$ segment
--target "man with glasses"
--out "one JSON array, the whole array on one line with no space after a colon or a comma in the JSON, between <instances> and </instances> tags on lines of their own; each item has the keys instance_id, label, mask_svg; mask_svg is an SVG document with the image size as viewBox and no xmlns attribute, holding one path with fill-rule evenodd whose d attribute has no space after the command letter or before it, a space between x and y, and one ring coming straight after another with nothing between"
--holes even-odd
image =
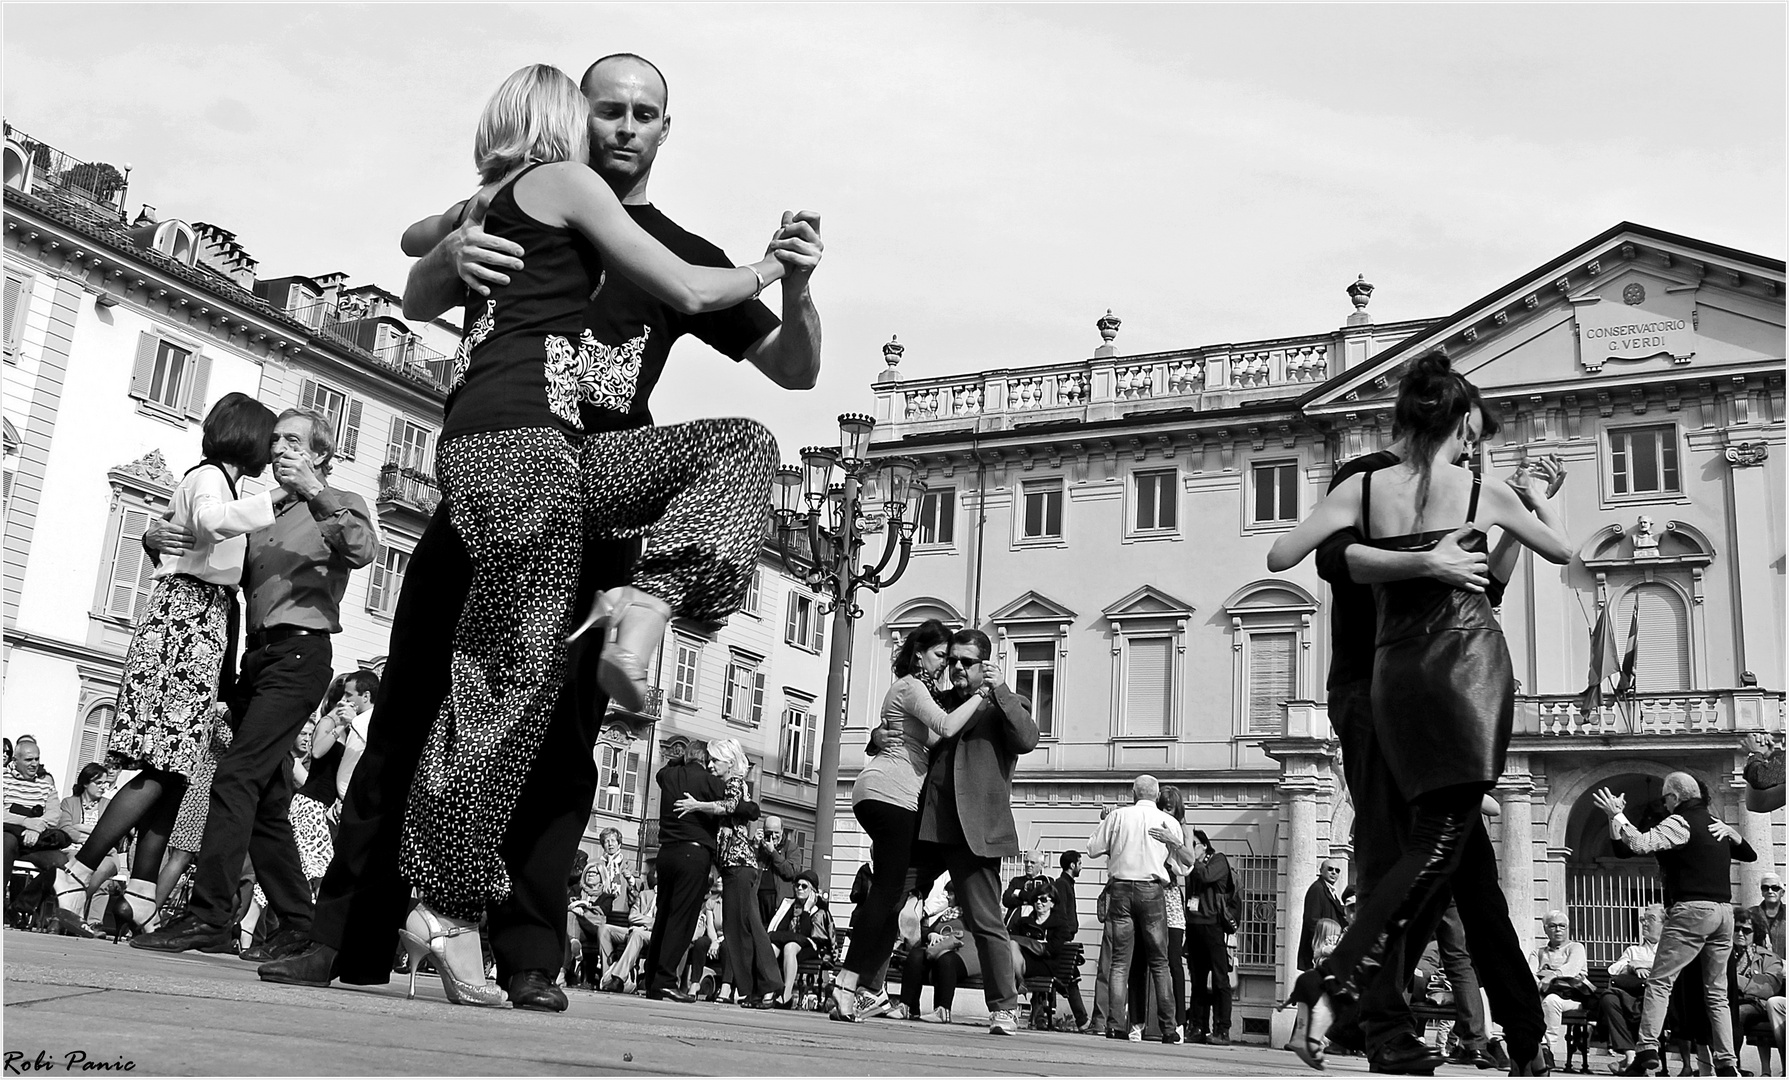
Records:
<instances>
[{"instance_id":1,"label":"man with glasses","mask_svg":"<svg viewBox=\"0 0 1789 1080\"><path fill-rule=\"evenodd\" d=\"M1760 879L1761 903L1749 909L1755 941L1762 946L1767 946L1778 958L1789 959L1785 954L1785 912L1783 903L1784 889L1782 878L1776 872L1766 872Z\"/></svg>"},{"instance_id":2,"label":"man with glasses","mask_svg":"<svg viewBox=\"0 0 1789 1080\"><path fill-rule=\"evenodd\" d=\"M1326 918L1334 921L1345 930L1349 920L1344 908L1340 891L1342 883L1340 863L1328 857L1320 865L1319 876L1308 888L1304 898L1303 921L1298 953L1298 967L1301 972L1315 966L1312 955L1315 932L1319 921Z\"/></svg>"},{"instance_id":3,"label":"man with glasses","mask_svg":"<svg viewBox=\"0 0 1789 1080\"><path fill-rule=\"evenodd\" d=\"M1010 938L1004 922L1000 875L1001 858L1021 855L1010 799L1011 778L1019 756L1034 749L1040 736L1027 703L1007 689L998 671L986 665L992 647L985 633L965 628L952 637L947 668L951 684L946 709L979 695L984 702L960 730L944 739L934 750L922 794L914 861L924 879L928 872L947 871L977 949L990 1016L990 1034L1016 1035L1018 991Z\"/></svg>"}]
</instances>

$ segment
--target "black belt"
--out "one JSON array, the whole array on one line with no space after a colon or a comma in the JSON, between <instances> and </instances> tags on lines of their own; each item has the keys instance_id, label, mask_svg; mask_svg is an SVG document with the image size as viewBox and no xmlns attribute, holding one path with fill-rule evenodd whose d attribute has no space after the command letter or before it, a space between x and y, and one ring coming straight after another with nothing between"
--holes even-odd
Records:
<instances>
[{"instance_id":1,"label":"black belt","mask_svg":"<svg viewBox=\"0 0 1789 1080\"><path fill-rule=\"evenodd\" d=\"M1110 878L1109 881L1115 884L1128 884L1132 885L1145 884L1163 885L1166 884L1159 879L1150 878L1146 879L1118 878Z\"/></svg>"},{"instance_id":2,"label":"black belt","mask_svg":"<svg viewBox=\"0 0 1789 1080\"><path fill-rule=\"evenodd\" d=\"M256 631L250 631L247 636L248 649L256 649L299 636L328 636L328 631L312 628L289 626L275 626Z\"/></svg>"}]
</instances>

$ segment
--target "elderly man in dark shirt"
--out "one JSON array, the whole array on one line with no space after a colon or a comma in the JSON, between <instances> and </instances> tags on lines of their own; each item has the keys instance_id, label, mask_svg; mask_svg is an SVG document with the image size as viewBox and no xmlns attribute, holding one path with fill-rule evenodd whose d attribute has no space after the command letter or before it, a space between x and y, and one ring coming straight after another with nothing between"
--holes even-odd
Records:
<instances>
[{"instance_id":1,"label":"elderly man in dark shirt","mask_svg":"<svg viewBox=\"0 0 1789 1080\"><path fill-rule=\"evenodd\" d=\"M364 500L325 482L334 449L331 423L313 411L289 409L279 417L274 434L274 477L285 491L275 503L275 523L249 535L244 584L247 600L245 649L230 705L235 732L230 748L217 765L191 900L185 915L159 930L132 938L132 947L161 951L233 952L230 925L244 856L251 857L270 909L279 917L279 931L262 946L243 954L244 959L263 962L304 946L314 908L287 814L293 792L289 752L300 728L327 690L332 674L331 635L340 631L339 607L351 570L370 564L378 551L378 534ZM161 547L157 532L150 533L144 543Z\"/></svg>"}]
</instances>

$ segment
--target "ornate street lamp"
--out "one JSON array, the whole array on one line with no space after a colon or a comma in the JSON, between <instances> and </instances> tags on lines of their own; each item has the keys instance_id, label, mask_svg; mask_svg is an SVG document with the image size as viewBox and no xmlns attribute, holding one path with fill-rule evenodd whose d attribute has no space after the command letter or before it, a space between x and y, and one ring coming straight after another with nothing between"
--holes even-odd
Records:
<instances>
[{"instance_id":1,"label":"ornate street lamp","mask_svg":"<svg viewBox=\"0 0 1789 1080\"><path fill-rule=\"evenodd\" d=\"M917 481L918 464L910 458L868 459L868 447L874 419L859 413L839 416L839 446L803 448L801 466L783 465L776 475L776 523L783 565L818 595L820 611L832 613L831 644L820 755L815 838L815 868L825 889L830 887L839 748L844 712L845 673L852 646L852 623L864 613L855 600L859 589L877 591L899 579L907 566L925 487ZM866 531L883 530L885 546L874 568L860 568L859 557ZM898 548L899 560L885 576Z\"/></svg>"}]
</instances>

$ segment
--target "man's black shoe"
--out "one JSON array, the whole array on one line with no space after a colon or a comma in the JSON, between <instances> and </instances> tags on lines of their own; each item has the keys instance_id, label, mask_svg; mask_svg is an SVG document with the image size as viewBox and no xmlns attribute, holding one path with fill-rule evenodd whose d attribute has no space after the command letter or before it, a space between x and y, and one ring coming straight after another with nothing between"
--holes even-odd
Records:
<instances>
[{"instance_id":1,"label":"man's black shoe","mask_svg":"<svg viewBox=\"0 0 1789 1080\"><path fill-rule=\"evenodd\" d=\"M1227 1046L1231 1044L1231 1039L1227 1032L1212 1032L1206 1035L1205 1042L1210 1045L1221 1046Z\"/></svg>"},{"instance_id":2,"label":"man's black shoe","mask_svg":"<svg viewBox=\"0 0 1789 1080\"><path fill-rule=\"evenodd\" d=\"M260 965L256 972L261 980L276 983L322 987L327 987L332 980L334 964L337 952L334 948L314 942L306 942L302 949Z\"/></svg>"},{"instance_id":3,"label":"man's black shoe","mask_svg":"<svg viewBox=\"0 0 1789 1080\"><path fill-rule=\"evenodd\" d=\"M167 926L149 933L139 934L131 938L130 945L134 948L167 952L181 952L193 950L209 953L233 953L237 951L236 943L227 929L206 923L191 913L183 915Z\"/></svg>"},{"instance_id":4,"label":"man's black shoe","mask_svg":"<svg viewBox=\"0 0 1789 1080\"><path fill-rule=\"evenodd\" d=\"M1627 1076L1649 1076L1663 1074L1663 1068L1660 1056L1656 1050L1640 1050L1630 1064L1621 1071L1620 1075Z\"/></svg>"},{"instance_id":5,"label":"man's black shoe","mask_svg":"<svg viewBox=\"0 0 1789 1080\"><path fill-rule=\"evenodd\" d=\"M1507 1071L1511 1066L1511 1062L1501 1039L1492 1038L1487 1041L1485 1052L1494 1064L1495 1068L1500 1071Z\"/></svg>"},{"instance_id":6,"label":"man's black shoe","mask_svg":"<svg viewBox=\"0 0 1789 1080\"><path fill-rule=\"evenodd\" d=\"M280 931L261 943L240 953L240 958L246 961L259 964L289 957L306 950L310 944L307 933L292 928Z\"/></svg>"},{"instance_id":7,"label":"man's black shoe","mask_svg":"<svg viewBox=\"0 0 1789 1080\"><path fill-rule=\"evenodd\" d=\"M660 991L648 991L645 996L649 1000L667 1000L680 1003L690 1003L696 1000L694 996L683 992L675 988L670 988Z\"/></svg>"},{"instance_id":8,"label":"man's black shoe","mask_svg":"<svg viewBox=\"0 0 1789 1080\"><path fill-rule=\"evenodd\" d=\"M563 991L548 978L545 972L534 970L526 970L518 973L512 977L507 988L508 997L515 1008L537 1011L562 1012L568 1008L568 1001Z\"/></svg>"},{"instance_id":9,"label":"man's black shoe","mask_svg":"<svg viewBox=\"0 0 1789 1080\"><path fill-rule=\"evenodd\" d=\"M1202 1044L1206 1042L1208 1037L1204 1029L1196 1027L1188 1027L1185 1032L1185 1041L1190 1044Z\"/></svg>"},{"instance_id":10,"label":"man's black shoe","mask_svg":"<svg viewBox=\"0 0 1789 1080\"><path fill-rule=\"evenodd\" d=\"M1375 1073L1402 1075L1430 1075L1445 1061L1441 1054L1412 1035L1407 1034L1394 1039L1378 1049L1370 1058L1369 1071Z\"/></svg>"}]
</instances>

